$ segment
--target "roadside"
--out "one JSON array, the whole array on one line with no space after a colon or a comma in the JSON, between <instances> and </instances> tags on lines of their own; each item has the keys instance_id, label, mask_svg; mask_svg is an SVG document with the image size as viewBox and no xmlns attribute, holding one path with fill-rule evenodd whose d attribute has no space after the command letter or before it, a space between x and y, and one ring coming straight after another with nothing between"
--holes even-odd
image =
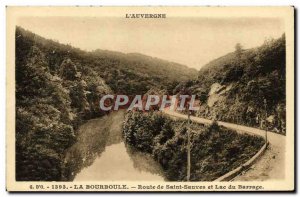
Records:
<instances>
[{"instance_id":1,"label":"roadside","mask_svg":"<svg viewBox=\"0 0 300 197\"><path fill-rule=\"evenodd\" d=\"M284 169L285 159L285 146L286 142L285 140L285 136L271 132L267 132L269 145L265 152L248 170L243 172L231 181L258 181L280 179L284 179L285 173ZM256 135L265 136L265 131L254 128L244 126L235 124L218 121L218 124L225 127L235 130L239 133L246 133ZM187 119L187 116L174 111L164 110L163 113L180 118ZM211 124L212 120L191 116L191 120L197 122L204 124Z\"/></svg>"}]
</instances>

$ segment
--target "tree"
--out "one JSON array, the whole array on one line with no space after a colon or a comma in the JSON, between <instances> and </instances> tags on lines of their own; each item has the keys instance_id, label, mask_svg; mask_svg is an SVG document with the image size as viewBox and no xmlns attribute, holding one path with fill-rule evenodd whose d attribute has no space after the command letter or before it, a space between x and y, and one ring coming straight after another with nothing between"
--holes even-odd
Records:
<instances>
[{"instance_id":1,"label":"tree","mask_svg":"<svg viewBox=\"0 0 300 197\"><path fill-rule=\"evenodd\" d=\"M239 43L238 42L235 46L235 52L237 57L240 58L241 57L242 49L242 45Z\"/></svg>"},{"instance_id":2,"label":"tree","mask_svg":"<svg viewBox=\"0 0 300 197\"><path fill-rule=\"evenodd\" d=\"M63 61L60 68L60 76L64 79L73 81L74 80L77 78L77 68L75 64L69 59L67 59Z\"/></svg>"}]
</instances>

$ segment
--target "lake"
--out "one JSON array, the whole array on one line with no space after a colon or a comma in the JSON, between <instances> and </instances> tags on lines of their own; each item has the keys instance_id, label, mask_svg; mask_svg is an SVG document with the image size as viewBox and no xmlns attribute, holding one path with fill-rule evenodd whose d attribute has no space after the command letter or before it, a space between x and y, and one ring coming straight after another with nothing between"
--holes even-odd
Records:
<instances>
[{"instance_id":1,"label":"lake","mask_svg":"<svg viewBox=\"0 0 300 197\"><path fill-rule=\"evenodd\" d=\"M158 163L148 154L142 153L125 144L122 137L122 126L125 111L120 111L116 112L113 112L108 115L101 118L90 120L79 128L78 133L78 140L66 153L65 165L67 170L63 173L67 174L68 180L81 181L164 181L163 171Z\"/></svg>"}]
</instances>

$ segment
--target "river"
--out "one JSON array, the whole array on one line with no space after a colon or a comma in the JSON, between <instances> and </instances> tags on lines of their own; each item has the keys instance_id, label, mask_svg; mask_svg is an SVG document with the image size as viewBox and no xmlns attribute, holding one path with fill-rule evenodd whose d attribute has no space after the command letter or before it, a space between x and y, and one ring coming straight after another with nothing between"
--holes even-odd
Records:
<instances>
[{"instance_id":1,"label":"river","mask_svg":"<svg viewBox=\"0 0 300 197\"><path fill-rule=\"evenodd\" d=\"M122 125L124 118L124 111L119 111L117 112L113 112L108 115L101 118L90 120L79 128L77 141L71 148L67 150L66 155L65 164L69 170L66 172L68 180L81 181L164 181L163 172L159 164L154 161L151 155L145 154L125 145L122 136Z\"/></svg>"}]
</instances>

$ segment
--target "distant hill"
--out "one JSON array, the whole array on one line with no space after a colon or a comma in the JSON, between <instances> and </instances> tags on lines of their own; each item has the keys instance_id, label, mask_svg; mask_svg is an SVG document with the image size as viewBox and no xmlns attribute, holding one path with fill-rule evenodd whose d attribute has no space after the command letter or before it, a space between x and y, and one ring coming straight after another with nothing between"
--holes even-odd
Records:
<instances>
[{"instance_id":1,"label":"distant hill","mask_svg":"<svg viewBox=\"0 0 300 197\"><path fill-rule=\"evenodd\" d=\"M118 60L120 60L123 64L116 65L118 68L123 69L125 68L130 69L138 73L144 74L146 73L150 76L156 76L160 78L165 78L170 81L182 81L195 78L197 78L196 69L190 68L184 65L172 62L154 57L149 56L138 53L124 53L97 49L91 53L100 58L108 58Z\"/></svg>"},{"instance_id":2,"label":"distant hill","mask_svg":"<svg viewBox=\"0 0 300 197\"><path fill-rule=\"evenodd\" d=\"M138 94L145 93L153 87L157 87L162 89L166 89L174 83L188 80L197 78L197 73L196 69L191 69L186 66L179 64L156 58L136 53L132 53L126 54L118 52L107 51L101 50L97 50L91 53L95 59L92 65L95 70L99 72L101 76L105 79L108 85L117 93Z\"/></svg>"},{"instance_id":3,"label":"distant hill","mask_svg":"<svg viewBox=\"0 0 300 197\"><path fill-rule=\"evenodd\" d=\"M201 108L197 113L198 116L252 126L255 127L260 127L260 122L262 121L263 128L281 133L285 133L285 102L285 86L286 78L285 74L286 58L285 35L279 38L266 41L262 46L256 48L244 50L244 49L227 54L214 60L203 66L199 73L197 80L191 80L185 83L178 85L174 90L175 93L185 88L198 95L202 103Z\"/></svg>"}]
</instances>

